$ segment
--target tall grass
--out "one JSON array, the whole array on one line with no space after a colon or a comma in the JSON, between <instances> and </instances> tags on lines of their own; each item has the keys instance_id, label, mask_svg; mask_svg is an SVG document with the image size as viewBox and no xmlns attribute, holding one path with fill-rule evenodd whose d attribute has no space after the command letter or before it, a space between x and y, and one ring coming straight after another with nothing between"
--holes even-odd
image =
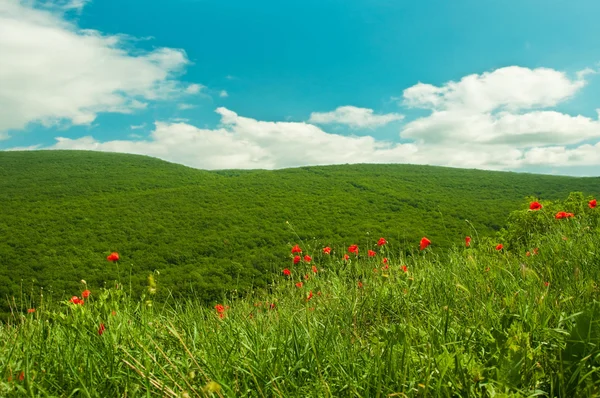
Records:
<instances>
[{"instance_id":1,"label":"tall grass","mask_svg":"<svg viewBox=\"0 0 600 398\"><path fill-rule=\"evenodd\" d=\"M10 322L0 326L0 396L120 397L192 397L196 396L259 397L436 397L440 396L489 397L583 397L600 396L600 286L600 234L598 209L586 209L583 198L559 203L545 203L543 210L514 212L508 227L497 241L473 239L468 249L461 241L447 253L416 249L407 257L405 248L390 242L383 246L364 247L359 244L360 254L344 261L345 247L323 254L320 247L302 247L314 260L293 265L291 260L280 265L291 270L291 277L275 275L270 288L243 298L222 298L223 314L194 300L153 302L150 292L141 300L131 297L124 288L94 289L83 306L36 297L26 306L37 308L32 314L16 310ZM573 218L556 220L553 213L571 205L579 207ZM369 258L367 249L374 249L378 255ZM504 243L504 250L495 250L496 243ZM99 335L101 323L106 329Z\"/></svg>"}]
</instances>

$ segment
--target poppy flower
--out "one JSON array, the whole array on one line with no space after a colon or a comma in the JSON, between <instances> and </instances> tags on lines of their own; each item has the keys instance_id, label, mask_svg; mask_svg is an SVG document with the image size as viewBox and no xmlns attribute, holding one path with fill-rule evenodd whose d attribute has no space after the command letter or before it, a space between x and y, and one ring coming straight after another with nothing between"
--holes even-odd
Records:
<instances>
[{"instance_id":1,"label":"poppy flower","mask_svg":"<svg viewBox=\"0 0 600 398\"><path fill-rule=\"evenodd\" d=\"M530 210L535 211L542 209L542 205L539 202L535 201L533 202L531 202L529 208Z\"/></svg>"},{"instance_id":2,"label":"poppy flower","mask_svg":"<svg viewBox=\"0 0 600 398\"><path fill-rule=\"evenodd\" d=\"M298 282L294 285L298 288L302 288L303 284L302 282Z\"/></svg>"},{"instance_id":3,"label":"poppy flower","mask_svg":"<svg viewBox=\"0 0 600 398\"><path fill-rule=\"evenodd\" d=\"M331 249L330 247L326 247L324 248L323 249L323 254L329 254L331 253Z\"/></svg>"},{"instance_id":4,"label":"poppy flower","mask_svg":"<svg viewBox=\"0 0 600 398\"><path fill-rule=\"evenodd\" d=\"M383 268L385 270L389 269L389 265L387 264L385 264Z\"/></svg>"},{"instance_id":5,"label":"poppy flower","mask_svg":"<svg viewBox=\"0 0 600 398\"><path fill-rule=\"evenodd\" d=\"M377 253L376 252L372 250L368 250L368 255L369 257L373 257L376 256Z\"/></svg>"},{"instance_id":6,"label":"poppy flower","mask_svg":"<svg viewBox=\"0 0 600 398\"><path fill-rule=\"evenodd\" d=\"M310 291L308 297L307 296L306 301L308 301L312 299L313 295L312 291Z\"/></svg>"},{"instance_id":7,"label":"poppy flower","mask_svg":"<svg viewBox=\"0 0 600 398\"><path fill-rule=\"evenodd\" d=\"M574 217L574 213L566 213L566 217L569 218Z\"/></svg>"},{"instance_id":8,"label":"poppy flower","mask_svg":"<svg viewBox=\"0 0 600 398\"><path fill-rule=\"evenodd\" d=\"M294 254L302 253L302 251L300 247L298 246L300 245L296 245L291 249L291 253Z\"/></svg>"},{"instance_id":9,"label":"poppy flower","mask_svg":"<svg viewBox=\"0 0 600 398\"><path fill-rule=\"evenodd\" d=\"M304 277L305 280L309 280L309 275L307 274L305 274Z\"/></svg>"},{"instance_id":10,"label":"poppy flower","mask_svg":"<svg viewBox=\"0 0 600 398\"><path fill-rule=\"evenodd\" d=\"M84 304L84 300L81 299L76 296L73 296L69 301L74 304L77 305L82 305Z\"/></svg>"},{"instance_id":11,"label":"poppy flower","mask_svg":"<svg viewBox=\"0 0 600 398\"><path fill-rule=\"evenodd\" d=\"M531 255L530 251L527 251L526 254L527 257L530 257Z\"/></svg>"},{"instance_id":12,"label":"poppy flower","mask_svg":"<svg viewBox=\"0 0 600 398\"><path fill-rule=\"evenodd\" d=\"M291 271L290 270L286 268L287 269L285 269L282 271L285 276L289 276L291 275Z\"/></svg>"},{"instance_id":13,"label":"poppy flower","mask_svg":"<svg viewBox=\"0 0 600 398\"><path fill-rule=\"evenodd\" d=\"M312 268L312 272L316 274L318 272L317 267L313 265Z\"/></svg>"},{"instance_id":14,"label":"poppy flower","mask_svg":"<svg viewBox=\"0 0 600 398\"><path fill-rule=\"evenodd\" d=\"M407 271L407 267L406 265L402 265L401 268L402 271L406 273Z\"/></svg>"},{"instance_id":15,"label":"poppy flower","mask_svg":"<svg viewBox=\"0 0 600 398\"><path fill-rule=\"evenodd\" d=\"M534 248L533 253L535 255L537 255L539 252L539 248L535 247L537 248Z\"/></svg>"},{"instance_id":16,"label":"poppy flower","mask_svg":"<svg viewBox=\"0 0 600 398\"><path fill-rule=\"evenodd\" d=\"M24 371L21 371L18 377L19 382L20 381L23 381L24 379Z\"/></svg>"},{"instance_id":17,"label":"poppy flower","mask_svg":"<svg viewBox=\"0 0 600 398\"><path fill-rule=\"evenodd\" d=\"M547 282L544 282L545 287L547 287L551 284L550 283L546 281Z\"/></svg>"},{"instance_id":18,"label":"poppy flower","mask_svg":"<svg viewBox=\"0 0 600 398\"><path fill-rule=\"evenodd\" d=\"M567 218L567 213L563 211L561 211L557 213L556 212L555 219L560 219Z\"/></svg>"},{"instance_id":19,"label":"poppy flower","mask_svg":"<svg viewBox=\"0 0 600 398\"><path fill-rule=\"evenodd\" d=\"M383 263L384 264L388 264L388 258L386 257L385 258L384 257L382 261Z\"/></svg>"},{"instance_id":20,"label":"poppy flower","mask_svg":"<svg viewBox=\"0 0 600 398\"><path fill-rule=\"evenodd\" d=\"M31 308L27 310L27 313L33 313L37 310L35 308Z\"/></svg>"},{"instance_id":21,"label":"poppy flower","mask_svg":"<svg viewBox=\"0 0 600 398\"><path fill-rule=\"evenodd\" d=\"M98 335L102 335L106 329L104 324L102 323L101 323L98 330Z\"/></svg>"},{"instance_id":22,"label":"poppy flower","mask_svg":"<svg viewBox=\"0 0 600 398\"><path fill-rule=\"evenodd\" d=\"M305 255L304 257L304 261L308 263L310 263L312 259L309 255Z\"/></svg>"},{"instance_id":23,"label":"poppy flower","mask_svg":"<svg viewBox=\"0 0 600 398\"><path fill-rule=\"evenodd\" d=\"M424 237L423 237L420 242L420 250L423 250L428 247L431 243L431 242L428 238Z\"/></svg>"},{"instance_id":24,"label":"poppy flower","mask_svg":"<svg viewBox=\"0 0 600 398\"><path fill-rule=\"evenodd\" d=\"M495 248L498 252L499 251L503 249L503 245L502 244L498 244Z\"/></svg>"},{"instance_id":25,"label":"poppy flower","mask_svg":"<svg viewBox=\"0 0 600 398\"><path fill-rule=\"evenodd\" d=\"M271 303L270 305L270 309L275 309L276 305L275 303Z\"/></svg>"},{"instance_id":26,"label":"poppy flower","mask_svg":"<svg viewBox=\"0 0 600 398\"><path fill-rule=\"evenodd\" d=\"M382 246L386 244L387 242L383 237L379 239L377 243L378 246Z\"/></svg>"},{"instance_id":27,"label":"poppy flower","mask_svg":"<svg viewBox=\"0 0 600 398\"><path fill-rule=\"evenodd\" d=\"M376 273L378 273L378 269L377 268L373 268L373 272Z\"/></svg>"},{"instance_id":28,"label":"poppy flower","mask_svg":"<svg viewBox=\"0 0 600 398\"><path fill-rule=\"evenodd\" d=\"M360 281L358 281L358 288L363 288L363 283Z\"/></svg>"},{"instance_id":29,"label":"poppy flower","mask_svg":"<svg viewBox=\"0 0 600 398\"><path fill-rule=\"evenodd\" d=\"M357 255L358 255L359 250L357 245L352 245L348 247L348 252L353 253Z\"/></svg>"},{"instance_id":30,"label":"poppy flower","mask_svg":"<svg viewBox=\"0 0 600 398\"><path fill-rule=\"evenodd\" d=\"M85 299L87 299L91 293L91 291L86 289L82 293L82 297Z\"/></svg>"},{"instance_id":31,"label":"poppy flower","mask_svg":"<svg viewBox=\"0 0 600 398\"><path fill-rule=\"evenodd\" d=\"M471 237L470 236L466 236L465 239L465 245L466 247L470 247L471 239Z\"/></svg>"},{"instance_id":32,"label":"poppy flower","mask_svg":"<svg viewBox=\"0 0 600 398\"><path fill-rule=\"evenodd\" d=\"M222 304L218 304L214 307L218 314L224 313L225 309L225 308Z\"/></svg>"},{"instance_id":33,"label":"poppy flower","mask_svg":"<svg viewBox=\"0 0 600 398\"><path fill-rule=\"evenodd\" d=\"M115 262L119 260L119 254L115 252L114 252L107 256L107 260L113 262Z\"/></svg>"},{"instance_id":34,"label":"poppy flower","mask_svg":"<svg viewBox=\"0 0 600 398\"><path fill-rule=\"evenodd\" d=\"M294 256L293 261L294 264L298 264L301 260L301 257L299 255L295 255L297 256Z\"/></svg>"},{"instance_id":35,"label":"poppy flower","mask_svg":"<svg viewBox=\"0 0 600 398\"><path fill-rule=\"evenodd\" d=\"M593 199L588 202L588 205L591 210L592 209L596 207L597 207L597 200L595 199Z\"/></svg>"},{"instance_id":36,"label":"poppy flower","mask_svg":"<svg viewBox=\"0 0 600 398\"><path fill-rule=\"evenodd\" d=\"M343 261L348 261L350 257L349 256L348 254L345 254L343 258L345 260Z\"/></svg>"}]
</instances>

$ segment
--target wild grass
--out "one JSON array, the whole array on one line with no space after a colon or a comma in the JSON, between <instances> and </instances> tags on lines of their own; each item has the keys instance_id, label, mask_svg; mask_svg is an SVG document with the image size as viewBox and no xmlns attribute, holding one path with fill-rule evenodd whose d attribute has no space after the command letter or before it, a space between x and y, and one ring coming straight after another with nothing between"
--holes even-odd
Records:
<instances>
[{"instance_id":1,"label":"wild grass","mask_svg":"<svg viewBox=\"0 0 600 398\"><path fill-rule=\"evenodd\" d=\"M346 262L347 247L339 247L324 255L321 248L297 242L312 261L282 264L291 271L291 276L275 275L268 289L258 290L242 299L223 297L219 310L203 306L199 300L170 298L167 302L152 301L153 279L143 300L134 300L122 284L108 288L80 285L92 292L83 306L36 296L18 303L9 322L0 326L0 396L61 397L196 397L215 396L238 397L584 397L600 396L600 251L599 209L586 207L587 199L575 194L565 202L545 203L540 211L515 211L506 230L496 240L473 237L469 248L461 241L444 254L416 248L411 253L390 239L384 246L359 246L359 255L351 254ZM572 211L569 206L576 208L575 217L557 220L553 215L560 210ZM31 302L37 303L34 313L26 313ZM372 258L367 255L369 248L377 253ZM494 248L503 242L502 251Z\"/></svg>"}]
</instances>

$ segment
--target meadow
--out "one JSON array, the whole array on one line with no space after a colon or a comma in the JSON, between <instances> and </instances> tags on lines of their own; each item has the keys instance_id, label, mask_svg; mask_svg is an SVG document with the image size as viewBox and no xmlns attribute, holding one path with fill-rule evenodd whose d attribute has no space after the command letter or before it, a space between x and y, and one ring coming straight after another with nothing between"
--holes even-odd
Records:
<instances>
[{"instance_id":1,"label":"meadow","mask_svg":"<svg viewBox=\"0 0 600 398\"><path fill-rule=\"evenodd\" d=\"M80 151L0 152L0 320L11 316L7 298L37 297L42 286L46 298L56 300L78 293L80 280L85 279L90 286L107 287L119 276L138 299L144 291L148 275L153 272L158 284L154 300L163 301L172 296L182 300L192 298L210 306L224 295L242 295L253 290L266 288L288 260L291 243L301 241L312 247L332 246L336 259L352 244L370 248L384 235L405 258L412 255L413 244L426 235L433 242L429 249L441 255L466 236L493 237L505 226L511 210L527 208L526 196L547 200L559 200L576 191L592 196L600 192L600 178L580 178L409 165L349 165L306 167L282 170L238 170L202 171L144 156ZM116 251L123 256L118 268L107 266L105 257Z\"/></svg>"},{"instance_id":2,"label":"meadow","mask_svg":"<svg viewBox=\"0 0 600 398\"><path fill-rule=\"evenodd\" d=\"M206 306L202 298L169 296L166 300L155 300L160 287L160 272L147 273L142 299L131 294L130 278L119 275L128 259L125 253L102 254L107 286L78 280L77 294L46 297L42 290L15 300L8 321L0 326L0 396L85 397L313 397L591 397L600 395L600 286L600 210L592 196L574 193L561 200L526 201L508 216L504 229L490 236L480 236L476 229L453 240L445 250L433 250L437 241L428 234L407 243L387 234L376 235L370 243L318 245L297 235L287 246L286 258L264 287L257 287L242 298L232 292Z\"/></svg>"}]
</instances>

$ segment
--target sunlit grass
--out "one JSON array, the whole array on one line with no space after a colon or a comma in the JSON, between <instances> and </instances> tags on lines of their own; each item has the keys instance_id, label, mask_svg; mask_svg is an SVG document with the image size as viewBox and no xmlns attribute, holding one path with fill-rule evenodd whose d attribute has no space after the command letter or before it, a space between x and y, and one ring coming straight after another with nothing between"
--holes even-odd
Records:
<instances>
[{"instance_id":1,"label":"sunlit grass","mask_svg":"<svg viewBox=\"0 0 600 398\"><path fill-rule=\"evenodd\" d=\"M359 256L343 247L333 247L330 253L299 241L299 248L312 259L293 264L293 255L280 269L290 269L291 275L274 275L270 287L240 299L224 297L217 307L207 308L194 299L178 300L176 293L166 304L153 301L153 289L165 288L150 279L147 294L140 300L129 295L126 287L101 289L81 283L81 291L92 290L82 306L67 301L49 302L34 296L35 313L20 305L8 324L0 326L0 396L55 396L112 397L163 396L170 397L215 396L290 397L323 396L335 397L516 396L581 397L600 395L600 307L599 303L600 237L598 209L586 208L587 200L574 196L563 203L544 203L542 210L514 212L509 227L495 240L477 238L474 232L468 249L463 240L443 255L415 245L409 255L390 238L383 246L364 247L358 242ZM557 220L553 215L560 210L575 212L574 218ZM377 253L369 258L367 250Z\"/></svg>"}]
</instances>

